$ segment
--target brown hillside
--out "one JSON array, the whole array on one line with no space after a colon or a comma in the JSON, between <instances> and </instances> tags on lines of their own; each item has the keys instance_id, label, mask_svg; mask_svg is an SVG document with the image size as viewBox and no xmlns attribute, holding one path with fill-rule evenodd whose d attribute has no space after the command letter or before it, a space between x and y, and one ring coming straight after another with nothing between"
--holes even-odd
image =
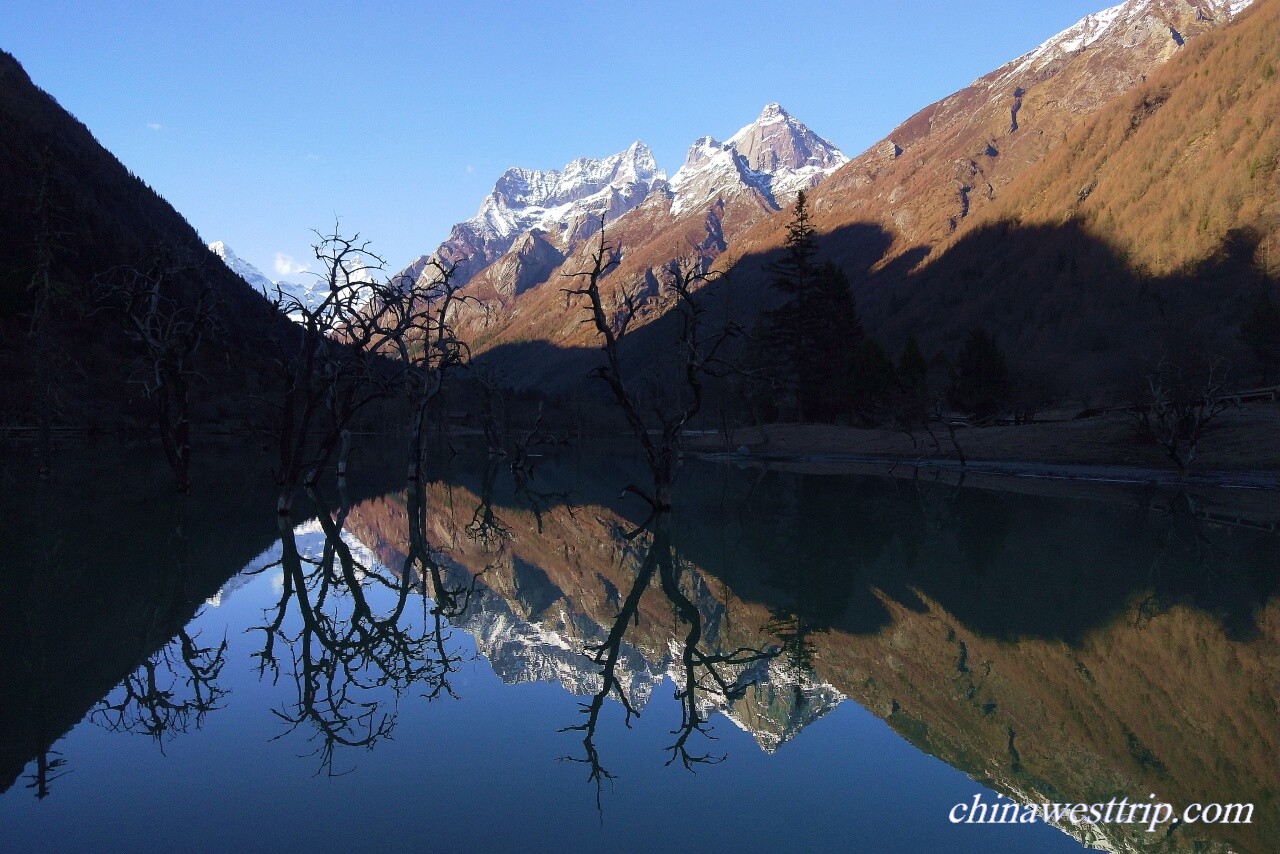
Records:
<instances>
[{"instance_id":1,"label":"brown hillside","mask_svg":"<svg viewBox=\"0 0 1280 854\"><path fill-rule=\"evenodd\" d=\"M1161 276L1204 260L1217 250L1234 229L1258 231L1262 259L1273 268L1280 265L1280 80L1276 72L1280 59L1280 2L1262 0L1235 25L1188 45L1175 64L1161 70L1083 125L1045 159L1042 167L1016 181L977 217L979 224L1009 219L1029 226L1073 221L1111 243L1132 265Z\"/></svg>"}]
</instances>

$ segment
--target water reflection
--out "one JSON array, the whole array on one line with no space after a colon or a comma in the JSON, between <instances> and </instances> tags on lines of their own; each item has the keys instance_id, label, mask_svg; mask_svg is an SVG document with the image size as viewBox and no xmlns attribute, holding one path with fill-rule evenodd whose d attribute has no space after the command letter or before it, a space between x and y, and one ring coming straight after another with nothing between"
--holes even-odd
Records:
<instances>
[{"instance_id":1,"label":"water reflection","mask_svg":"<svg viewBox=\"0 0 1280 854\"><path fill-rule=\"evenodd\" d=\"M102 493L34 496L32 517L84 519L84 525L36 528L11 517L6 523L21 571L4 575L0 712L6 734L5 789L27 768L28 785L43 797L76 760L55 750L57 739L81 717L167 743L237 702L224 635L185 628L204 601L254 575L280 579L262 619L226 630L252 633L260 676L289 690L273 709L279 739L304 734L324 774L342 774L357 766L336 759L342 748L369 749L392 736L404 698L458 699L455 679L473 647L507 683L554 682L581 699L581 718L559 720L567 758L584 765L594 799L617 774L617 740L602 737L610 726L626 731L666 681L678 706L661 762L690 770L726 759L713 724L741 728L772 753L849 698L880 717L904 739L1009 798L1090 802L1150 791L1175 804L1216 800L1257 804L1253 826L1179 828L1160 843L1175 850L1209 843L1263 851L1276 824L1280 735L1280 613L1274 508L1243 493L1197 495L1036 482L964 483L696 467L666 513L617 494L631 479L615 458L565 453L513 471L510 459L465 460L419 484L370 471L328 497L312 491L297 507L306 517L275 517L270 484L226 475L219 490L192 495L177 518L169 503ZM1073 830L1087 844L1148 850L1153 842L1141 830L1110 826Z\"/></svg>"}]
</instances>

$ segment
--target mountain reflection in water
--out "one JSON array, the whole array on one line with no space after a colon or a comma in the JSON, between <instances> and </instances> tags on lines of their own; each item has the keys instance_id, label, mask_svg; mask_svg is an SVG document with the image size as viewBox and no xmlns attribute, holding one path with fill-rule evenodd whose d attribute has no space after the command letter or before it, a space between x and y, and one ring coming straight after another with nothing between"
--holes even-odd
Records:
<instances>
[{"instance_id":1,"label":"mountain reflection in water","mask_svg":"<svg viewBox=\"0 0 1280 854\"><path fill-rule=\"evenodd\" d=\"M1167 802L1253 802L1253 825L1178 827L1166 836L1120 825L1062 828L1087 845L1120 850L1265 850L1277 827L1280 644L1275 513L1265 495L1180 493L1025 481L958 484L876 476L804 474L687 463L673 512L649 515L638 500L616 497L630 476L619 457L582 451L543 461L533 479L513 478L500 463L463 457L416 486L369 468L327 493L300 497L294 518L276 521L271 487L245 455L229 455L190 497L176 501L132 459L96 461L100 475L86 484L25 484L10 475L4 539L13 550L0 601L1 816L39 837L43 814L80 771L77 742L94 761L125 762L120 731L145 735L167 754L212 737L251 754L274 742L289 745L295 774L364 778L370 755L426 739L432 757L449 748L513 753L521 746L466 725L477 654L502 683L556 683L574 702L543 701L539 721L562 764L546 760L545 787L600 808L599 827L584 831L564 815L566 847L581 848L629 814L621 787L641 748L669 766L636 785L669 786L672 773L740 763L762 791L733 821L757 825L777 783L766 770L808 739L807 728L852 700L901 735L876 755L901 755L904 740L990 789L1016 800L1090 802L1154 793ZM907 823L850 827L848 842L884 849L1014 850L1073 842L1047 828L951 828L937 803L955 803L935 762L913 790L893 792ZM203 785L233 790L251 773L228 758ZM786 848L824 838L794 825L772 831ZM728 732L742 729L771 757L760 766ZM833 785L818 755L804 767L811 787ZM651 713L669 723L656 737L628 729ZM528 703L517 693L481 690L487 704ZM693 786L729 788L724 776L699 773ZM480 827L468 843L479 849L503 837ZM628 826L632 846L645 847L643 832ZM535 811L510 792L494 798ZM855 765L837 772L852 779L868 773ZM658 702L668 681L675 707Z\"/></svg>"}]
</instances>

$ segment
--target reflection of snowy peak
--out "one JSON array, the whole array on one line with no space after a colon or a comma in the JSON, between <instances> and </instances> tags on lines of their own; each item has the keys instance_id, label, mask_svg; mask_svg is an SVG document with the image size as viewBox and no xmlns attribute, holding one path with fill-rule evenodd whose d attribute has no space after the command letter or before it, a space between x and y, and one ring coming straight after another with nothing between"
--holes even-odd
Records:
<instances>
[{"instance_id":1,"label":"reflection of snowy peak","mask_svg":"<svg viewBox=\"0 0 1280 854\"><path fill-rule=\"evenodd\" d=\"M658 169L646 144L637 141L623 151L602 159L578 158L559 170L508 169L497 181L473 218L454 226L450 234L432 256L422 256L404 272L416 278L427 268L431 257L456 266L455 278L460 284L511 248L517 238L536 229L553 236L557 248L561 250L594 233L603 214L610 222L641 203L655 187L665 183L665 173Z\"/></svg>"},{"instance_id":2,"label":"reflection of snowy peak","mask_svg":"<svg viewBox=\"0 0 1280 854\"><path fill-rule=\"evenodd\" d=\"M814 186L847 161L845 155L833 145L815 134L776 103L767 104L754 122L744 127L723 143L708 136L695 140L688 153L685 163L672 178L671 185L675 195L672 211L676 216L687 210L697 210L721 194L756 192L770 208L779 209L790 203L798 192Z\"/></svg>"},{"instance_id":3,"label":"reflection of snowy peak","mask_svg":"<svg viewBox=\"0 0 1280 854\"><path fill-rule=\"evenodd\" d=\"M584 643L599 643L605 639L605 632L593 624L587 624L584 636L571 639L567 634L519 617L503 597L488 588L479 587L465 613L451 622L474 637L477 647L504 683L554 682L576 696L586 696L598 692L602 685L600 666L591 661L582 651ZM638 710L646 704L654 688L662 679L664 661L655 667L650 665L641 651L625 643L619 656L617 677L632 706ZM559 611L555 617L562 621L572 617Z\"/></svg>"}]
</instances>

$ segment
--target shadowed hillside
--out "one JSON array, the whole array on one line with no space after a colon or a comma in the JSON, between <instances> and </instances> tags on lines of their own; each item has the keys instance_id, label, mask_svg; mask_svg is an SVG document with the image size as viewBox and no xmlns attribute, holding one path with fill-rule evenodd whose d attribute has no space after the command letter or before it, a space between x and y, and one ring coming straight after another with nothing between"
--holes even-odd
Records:
<instances>
[{"instance_id":1,"label":"shadowed hillside","mask_svg":"<svg viewBox=\"0 0 1280 854\"><path fill-rule=\"evenodd\" d=\"M57 424L84 426L147 422L151 407L139 405L140 389L129 382L131 351L118 319L95 302L92 278L121 264L143 269L159 248L184 256L199 268L176 275L171 296L178 305L191 303L202 288L209 288L222 334L210 341L201 356L200 369L207 379L206 394L197 396L197 414L207 420L227 416L231 389L252 389L259 379L249 339L266 332L265 302L209 252L193 228L168 204L99 144L89 130L33 84L14 57L0 51L0 226L0 374L6 378L0 425L32 425L37 400L48 399Z\"/></svg>"}]
</instances>

